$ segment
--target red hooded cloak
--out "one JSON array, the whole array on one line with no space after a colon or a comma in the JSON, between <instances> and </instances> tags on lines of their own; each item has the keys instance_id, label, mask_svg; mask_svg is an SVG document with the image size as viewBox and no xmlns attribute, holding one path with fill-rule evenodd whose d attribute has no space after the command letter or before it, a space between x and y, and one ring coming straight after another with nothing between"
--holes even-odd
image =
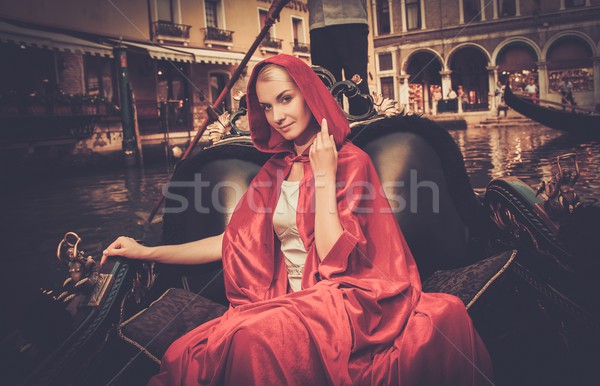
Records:
<instances>
[{"instance_id":1,"label":"red hooded cloak","mask_svg":"<svg viewBox=\"0 0 600 386\"><path fill-rule=\"evenodd\" d=\"M161 373L151 380L150 385L237 384L332 384L475 385L491 383L491 363L487 352L475 330L462 302L451 295L422 293L419 275L413 258L382 191L379 179L369 157L346 139L350 130L343 111L314 72L302 60L286 55L279 55L258 63L250 77L247 95L248 113L253 142L259 150L275 154L261 169L238 204L224 235L222 255L226 290L231 306L223 316L196 328L172 344L162 360ZM312 171L307 155L295 156L292 144L270 127L258 102L255 87L258 71L267 63L277 64L287 70L301 91L317 122L325 118L338 148L337 191L338 210L343 233L322 262L317 255L314 236L315 200ZM291 292L280 246L273 230L273 212L279 197L281 184L290 171L293 162L304 162L304 175L301 181L297 215L299 234L308 253L303 273L302 291Z\"/></svg>"}]
</instances>

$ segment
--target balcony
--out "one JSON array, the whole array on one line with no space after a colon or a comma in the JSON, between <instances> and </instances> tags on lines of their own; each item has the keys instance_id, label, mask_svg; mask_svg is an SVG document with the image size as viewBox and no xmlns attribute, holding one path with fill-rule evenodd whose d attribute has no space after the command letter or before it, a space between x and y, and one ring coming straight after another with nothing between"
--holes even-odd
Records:
<instances>
[{"instance_id":1,"label":"balcony","mask_svg":"<svg viewBox=\"0 0 600 386\"><path fill-rule=\"evenodd\" d=\"M224 30L213 27L201 28L204 33L204 41L207 47L211 48L213 45L226 47L230 50L233 45L233 31Z\"/></svg>"},{"instance_id":2,"label":"balcony","mask_svg":"<svg viewBox=\"0 0 600 386\"><path fill-rule=\"evenodd\" d=\"M284 39L278 39L269 37L265 37L261 43L261 51L263 54L266 52L276 53L280 53L282 49L282 40Z\"/></svg>"},{"instance_id":3,"label":"balcony","mask_svg":"<svg viewBox=\"0 0 600 386\"><path fill-rule=\"evenodd\" d=\"M191 26L188 25L178 24L166 21L158 21L153 23L153 30L155 39L162 43L165 41L171 41L180 42L186 45L189 41L189 33Z\"/></svg>"},{"instance_id":4,"label":"balcony","mask_svg":"<svg viewBox=\"0 0 600 386\"><path fill-rule=\"evenodd\" d=\"M294 55L299 56L306 57L310 56L310 45L305 43L301 43L296 41L292 43L293 51Z\"/></svg>"}]
</instances>

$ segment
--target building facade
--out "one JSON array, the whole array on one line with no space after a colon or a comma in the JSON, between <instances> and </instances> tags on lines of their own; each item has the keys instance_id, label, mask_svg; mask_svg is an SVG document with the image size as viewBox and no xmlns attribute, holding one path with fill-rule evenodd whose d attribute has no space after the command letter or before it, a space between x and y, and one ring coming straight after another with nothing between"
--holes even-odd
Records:
<instances>
[{"instance_id":1,"label":"building facade","mask_svg":"<svg viewBox=\"0 0 600 386\"><path fill-rule=\"evenodd\" d=\"M80 140L78 146L97 151L119 147L123 129L122 112L127 88L122 89L119 77L125 75L135 107L135 120L141 137L149 142L153 136L162 141L164 132L189 140L205 116L205 107L216 100L264 25L272 0L123 0L105 1L83 0L25 0L17 2L1 2L0 7L0 55L3 59L0 63L0 119L3 123L3 135L16 143L21 138L30 142L34 139L71 138ZM310 60L307 7L304 1L292 1L281 11L281 17L254 53L247 70L218 108L218 112L237 110L236 93L245 91L246 79L254 64L267 57L283 52ZM94 140L81 142L87 136Z\"/></svg>"},{"instance_id":2,"label":"building facade","mask_svg":"<svg viewBox=\"0 0 600 386\"><path fill-rule=\"evenodd\" d=\"M600 0L371 0L371 27L374 43L374 59L371 64L373 73L377 74L378 88L383 95L398 100L402 106L416 112L429 113L448 111L495 111L497 100L494 96L498 80L503 84L508 81L515 92L523 92L527 84L532 83L537 86L536 98L560 103L559 82L566 77L572 82L574 98L579 107L597 111L600 103Z\"/></svg>"}]
</instances>

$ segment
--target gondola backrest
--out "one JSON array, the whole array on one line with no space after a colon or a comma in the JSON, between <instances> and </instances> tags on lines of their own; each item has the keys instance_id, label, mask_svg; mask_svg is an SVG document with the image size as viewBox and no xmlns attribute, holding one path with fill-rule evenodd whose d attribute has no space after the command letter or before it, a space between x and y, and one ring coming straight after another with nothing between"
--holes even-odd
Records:
<instances>
[{"instance_id":1,"label":"gondola backrest","mask_svg":"<svg viewBox=\"0 0 600 386\"><path fill-rule=\"evenodd\" d=\"M477 222L481 220L481 206L468 181L460 151L445 129L423 118L412 116L373 120L353 128L351 140L369 154L379 175L397 220L415 257L423 280L437 270L463 266L469 263L469 249L470 231L478 227ZM178 244L221 233L231 216L233 208L269 155L263 154L253 148L247 136L226 140L181 163L177 169L167 197L163 240L164 244ZM221 278L213 279L220 271L219 263L191 268L187 266L169 271L175 276L186 275L191 291L200 291L210 282L202 295L218 301L225 302Z\"/></svg>"}]
</instances>

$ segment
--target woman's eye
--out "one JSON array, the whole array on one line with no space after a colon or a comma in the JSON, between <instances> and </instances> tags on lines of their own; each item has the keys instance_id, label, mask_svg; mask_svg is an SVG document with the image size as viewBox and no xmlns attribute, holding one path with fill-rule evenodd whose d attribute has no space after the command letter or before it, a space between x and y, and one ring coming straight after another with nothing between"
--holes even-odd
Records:
<instances>
[{"instance_id":1,"label":"woman's eye","mask_svg":"<svg viewBox=\"0 0 600 386\"><path fill-rule=\"evenodd\" d=\"M271 108L271 106L269 105L264 105L262 106L264 111L269 111Z\"/></svg>"},{"instance_id":2,"label":"woman's eye","mask_svg":"<svg viewBox=\"0 0 600 386\"><path fill-rule=\"evenodd\" d=\"M284 96L282 99L282 103L289 103L292 99L292 97L290 96Z\"/></svg>"}]
</instances>

